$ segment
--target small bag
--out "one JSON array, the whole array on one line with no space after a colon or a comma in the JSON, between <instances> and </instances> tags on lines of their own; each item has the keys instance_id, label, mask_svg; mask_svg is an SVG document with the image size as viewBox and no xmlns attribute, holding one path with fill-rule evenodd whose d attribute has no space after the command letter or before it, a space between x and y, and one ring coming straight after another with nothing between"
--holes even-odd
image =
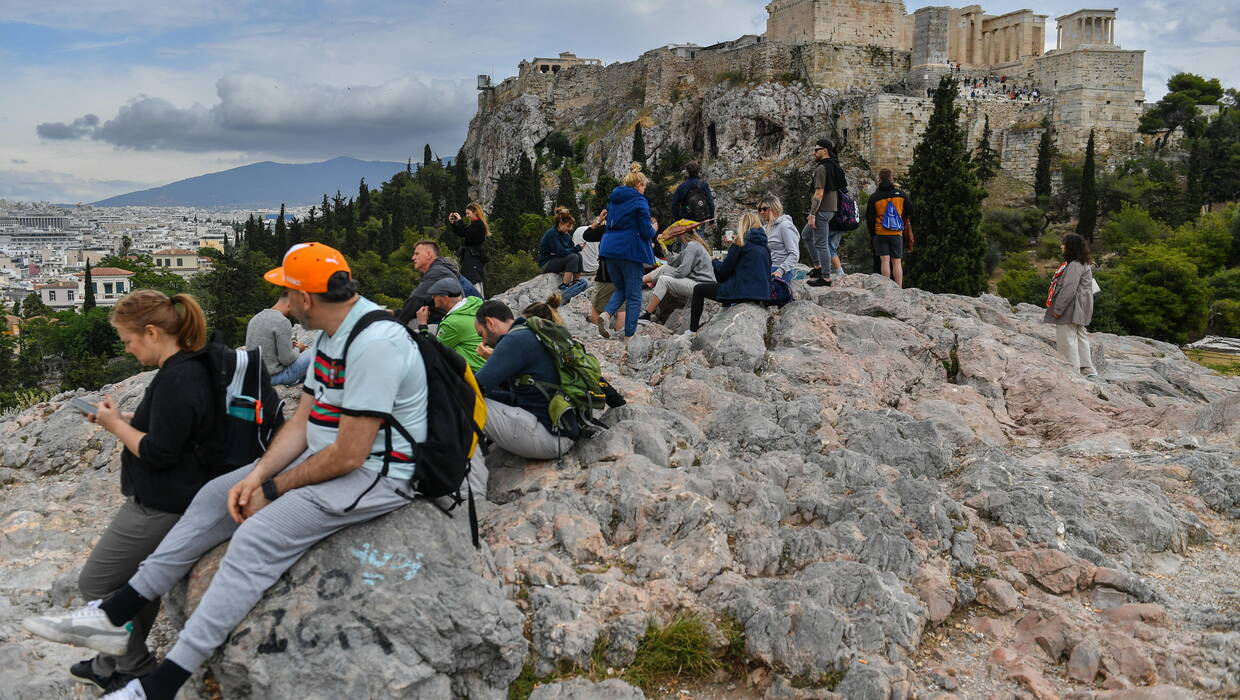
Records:
<instances>
[{"instance_id":1,"label":"small bag","mask_svg":"<svg viewBox=\"0 0 1240 700\"><path fill-rule=\"evenodd\" d=\"M782 278L772 275L770 279L770 294L769 299L766 303L766 306L773 306L781 308L785 305L793 300L793 296L791 286Z\"/></svg>"},{"instance_id":2,"label":"small bag","mask_svg":"<svg viewBox=\"0 0 1240 700\"><path fill-rule=\"evenodd\" d=\"M1101 293L1101 289L1096 279L1096 278L1091 277L1091 287L1094 303L1096 304Z\"/></svg>"}]
</instances>

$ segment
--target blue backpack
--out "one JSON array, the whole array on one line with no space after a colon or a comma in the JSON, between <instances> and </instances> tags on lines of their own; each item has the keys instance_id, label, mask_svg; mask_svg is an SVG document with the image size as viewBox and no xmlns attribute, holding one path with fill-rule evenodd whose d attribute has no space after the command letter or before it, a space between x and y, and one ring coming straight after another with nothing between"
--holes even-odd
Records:
<instances>
[{"instance_id":1,"label":"blue backpack","mask_svg":"<svg viewBox=\"0 0 1240 700\"><path fill-rule=\"evenodd\" d=\"M904 231L904 223L901 215L894 203L893 199L888 199L881 224L884 229L891 231Z\"/></svg>"}]
</instances>

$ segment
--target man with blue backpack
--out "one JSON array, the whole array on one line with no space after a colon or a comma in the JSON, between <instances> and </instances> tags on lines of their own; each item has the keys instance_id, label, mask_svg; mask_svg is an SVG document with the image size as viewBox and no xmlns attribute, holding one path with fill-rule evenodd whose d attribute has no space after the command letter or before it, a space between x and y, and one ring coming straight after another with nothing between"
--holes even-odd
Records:
<instances>
[{"instance_id":1,"label":"man with blue backpack","mask_svg":"<svg viewBox=\"0 0 1240 700\"><path fill-rule=\"evenodd\" d=\"M875 255L879 258L881 274L895 281L897 285L902 287L902 261L905 231L911 231L912 204L907 194L895 186L890 168L879 171L879 185L867 204L866 220L871 234Z\"/></svg>"}]
</instances>

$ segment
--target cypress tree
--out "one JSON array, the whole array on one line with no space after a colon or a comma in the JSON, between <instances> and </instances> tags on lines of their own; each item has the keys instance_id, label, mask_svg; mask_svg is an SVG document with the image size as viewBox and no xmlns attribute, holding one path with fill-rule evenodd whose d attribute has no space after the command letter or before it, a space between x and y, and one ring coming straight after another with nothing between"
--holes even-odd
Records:
<instances>
[{"instance_id":1,"label":"cypress tree","mask_svg":"<svg viewBox=\"0 0 1240 700\"><path fill-rule=\"evenodd\" d=\"M1088 141L1082 174L1080 196L1080 205L1076 233L1092 243L1096 226L1098 204L1097 199L1095 176L1095 137L1092 128Z\"/></svg>"},{"instance_id":2,"label":"cypress tree","mask_svg":"<svg viewBox=\"0 0 1240 700\"><path fill-rule=\"evenodd\" d=\"M636 162L641 164L644 170L646 167L646 154L643 131L640 121L634 126L632 153L632 162Z\"/></svg>"},{"instance_id":3,"label":"cypress tree","mask_svg":"<svg viewBox=\"0 0 1240 700\"><path fill-rule=\"evenodd\" d=\"M561 168L559 179L559 185L555 201L557 207L561 206L567 208L573 215L578 220L580 216L577 204L576 192L572 174L567 164L564 164Z\"/></svg>"},{"instance_id":4,"label":"cypress tree","mask_svg":"<svg viewBox=\"0 0 1240 700\"><path fill-rule=\"evenodd\" d=\"M543 199L540 175L527 155L523 153L519 159L516 186L518 213L536 213L540 215L545 215L545 203Z\"/></svg>"},{"instance_id":5,"label":"cypress tree","mask_svg":"<svg viewBox=\"0 0 1240 700\"><path fill-rule=\"evenodd\" d=\"M914 224L918 242L916 250L905 257L905 275L910 284L932 292L976 295L986 290L987 280L984 265L986 243L980 231L981 203L985 196L970 158L966 140L967 134L958 121L959 110L956 106L957 82L949 75L944 75L934 98L934 110L922 140L916 147L908 178L910 193L917 203Z\"/></svg>"},{"instance_id":6,"label":"cypress tree","mask_svg":"<svg viewBox=\"0 0 1240 700\"><path fill-rule=\"evenodd\" d=\"M357 203L358 221L364 223L368 220L371 214L371 199L369 187L366 183L364 178L362 178L359 185Z\"/></svg>"},{"instance_id":7,"label":"cypress tree","mask_svg":"<svg viewBox=\"0 0 1240 700\"><path fill-rule=\"evenodd\" d=\"M96 301L90 263L88 259L86 266L84 280L84 287L85 293L82 311L84 313L88 312L96 307Z\"/></svg>"},{"instance_id":8,"label":"cypress tree","mask_svg":"<svg viewBox=\"0 0 1240 700\"><path fill-rule=\"evenodd\" d=\"M1043 124L1043 132L1039 143L1035 175L1034 193L1037 200L1043 207L1048 202L1051 195L1051 162L1053 154L1049 121L1044 119Z\"/></svg>"},{"instance_id":9,"label":"cypress tree","mask_svg":"<svg viewBox=\"0 0 1240 700\"><path fill-rule=\"evenodd\" d=\"M985 116L984 128L975 153L974 159L978 176L983 183L989 182L997 175L1000 162L999 153L991 146L992 134L988 115Z\"/></svg>"},{"instance_id":10,"label":"cypress tree","mask_svg":"<svg viewBox=\"0 0 1240 700\"><path fill-rule=\"evenodd\" d=\"M275 224L274 234L265 251L273 260L282 260L284 252L290 247L288 243L289 238L288 233L288 228L285 219L286 214L284 202L282 203L278 218Z\"/></svg>"}]
</instances>

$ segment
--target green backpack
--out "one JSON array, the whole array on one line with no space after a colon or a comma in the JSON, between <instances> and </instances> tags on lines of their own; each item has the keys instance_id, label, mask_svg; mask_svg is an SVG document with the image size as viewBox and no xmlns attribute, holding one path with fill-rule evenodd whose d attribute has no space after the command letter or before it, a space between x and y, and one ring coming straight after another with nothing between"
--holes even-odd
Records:
<instances>
[{"instance_id":1,"label":"green backpack","mask_svg":"<svg viewBox=\"0 0 1240 700\"><path fill-rule=\"evenodd\" d=\"M531 317L526 320L526 325L550 353L559 374L560 382L556 385L536 380L528 375L516 379L517 384L534 386L549 399L549 412L552 423L557 429L561 427L561 417L570 409L574 409L583 430L592 420L592 411L606 407L605 397L600 388L601 374L599 361L587 351L581 343L573 339L569 331L563 326L539 317Z\"/></svg>"}]
</instances>

